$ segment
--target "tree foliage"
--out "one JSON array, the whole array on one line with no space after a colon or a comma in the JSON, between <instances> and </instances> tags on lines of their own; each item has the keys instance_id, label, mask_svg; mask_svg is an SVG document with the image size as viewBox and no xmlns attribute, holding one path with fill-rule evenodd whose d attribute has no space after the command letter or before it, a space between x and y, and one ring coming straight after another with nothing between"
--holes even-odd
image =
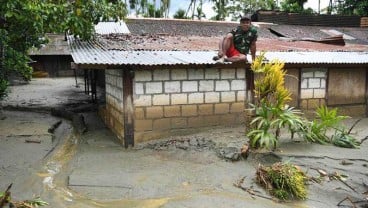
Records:
<instances>
[{"instance_id":1,"label":"tree foliage","mask_svg":"<svg viewBox=\"0 0 368 208\"><path fill-rule=\"evenodd\" d=\"M100 21L123 19L126 15L126 6L122 1L114 0L34 0L2 0L0 4L0 98L6 95L6 88L8 84L9 75L14 73L22 76L28 81L31 77L31 69L28 65L30 60L27 55L27 51L32 47L39 47L47 42L45 35L47 33L69 33L84 39L89 39L93 36L94 24Z\"/></svg>"},{"instance_id":2,"label":"tree foliage","mask_svg":"<svg viewBox=\"0 0 368 208\"><path fill-rule=\"evenodd\" d=\"M285 0L281 2L281 7L282 11L298 13L302 13L304 11L303 6L307 1L308 0Z\"/></svg>"},{"instance_id":3,"label":"tree foliage","mask_svg":"<svg viewBox=\"0 0 368 208\"><path fill-rule=\"evenodd\" d=\"M336 5L332 8L332 11L338 14L345 15L351 15L368 16L368 0L362 0L358 1L354 0L346 0Z\"/></svg>"},{"instance_id":4,"label":"tree foliage","mask_svg":"<svg viewBox=\"0 0 368 208\"><path fill-rule=\"evenodd\" d=\"M248 1L250 0L238 0L236 1L230 1L229 4L228 9L228 13L232 16L232 20L236 21L240 18L239 17L245 14L251 14L261 9L264 10L272 10L276 9L277 6L274 0L257 0L259 1L254 0Z\"/></svg>"}]
</instances>

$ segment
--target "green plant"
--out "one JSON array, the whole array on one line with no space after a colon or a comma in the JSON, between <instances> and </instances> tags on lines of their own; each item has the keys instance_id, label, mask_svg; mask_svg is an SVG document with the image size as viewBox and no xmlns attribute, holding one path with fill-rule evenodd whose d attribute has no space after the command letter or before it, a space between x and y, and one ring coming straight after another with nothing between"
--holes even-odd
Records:
<instances>
[{"instance_id":1,"label":"green plant","mask_svg":"<svg viewBox=\"0 0 368 208\"><path fill-rule=\"evenodd\" d=\"M251 121L251 125L254 127L247 135L250 140L251 147L256 148L276 148L281 128L287 128L293 137L294 133L298 131L301 128L303 121L300 116L301 112L285 104L290 100L291 100L289 91L284 87L284 78L287 73L283 70L284 64L276 60L264 64L264 52L252 63L251 68L253 72L259 74L258 78L255 81L255 95L257 99L257 104L250 104L255 110L256 114L255 118ZM271 131L275 131L274 135Z\"/></svg>"},{"instance_id":2,"label":"green plant","mask_svg":"<svg viewBox=\"0 0 368 208\"><path fill-rule=\"evenodd\" d=\"M289 163L283 163L279 162L269 166L264 166L260 165L257 170L256 173L257 182L264 187L273 195L278 198L282 200L295 199L306 199L307 195L307 191L305 185L307 178L305 174L302 170L296 166Z\"/></svg>"}]
</instances>

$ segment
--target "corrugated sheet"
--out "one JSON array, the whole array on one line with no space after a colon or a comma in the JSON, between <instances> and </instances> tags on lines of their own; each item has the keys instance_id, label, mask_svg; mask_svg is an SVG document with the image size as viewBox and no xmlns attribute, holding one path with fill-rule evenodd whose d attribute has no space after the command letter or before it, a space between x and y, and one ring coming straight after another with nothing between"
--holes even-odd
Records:
<instances>
[{"instance_id":1,"label":"corrugated sheet","mask_svg":"<svg viewBox=\"0 0 368 208\"><path fill-rule=\"evenodd\" d=\"M112 50L108 50L97 42L83 42L70 38L69 40L72 50L71 54L75 63L77 64L100 65L138 65L146 66L169 65L191 65L195 64L199 65L218 64L211 59L218 53L215 51L171 51L165 50L161 51L135 50L128 51ZM368 51L364 52L267 52L265 56L267 60L272 60L277 59L288 64L368 64ZM247 60L250 60L249 55Z\"/></svg>"},{"instance_id":2,"label":"corrugated sheet","mask_svg":"<svg viewBox=\"0 0 368 208\"><path fill-rule=\"evenodd\" d=\"M276 59L284 62L290 64L368 64L368 52L267 52L264 57L268 60L272 60Z\"/></svg>"},{"instance_id":3,"label":"corrugated sheet","mask_svg":"<svg viewBox=\"0 0 368 208\"><path fill-rule=\"evenodd\" d=\"M215 51L127 51L111 50L107 50L97 43L92 41L88 42L82 42L71 38L69 41L72 47L72 56L75 64L80 64L103 65L181 65L204 64L215 64L217 63L211 59L218 53Z\"/></svg>"},{"instance_id":4,"label":"corrugated sheet","mask_svg":"<svg viewBox=\"0 0 368 208\"><path fill-rule=\"evenodd\" d=\"M95 26L95 32L98 34L104 35L109 34L117 34L115 33L122 34L129 34L130 32L127 26L124 21L120 21L118 22L100 22L96 25Z\"/></svg>"}]
</instances>

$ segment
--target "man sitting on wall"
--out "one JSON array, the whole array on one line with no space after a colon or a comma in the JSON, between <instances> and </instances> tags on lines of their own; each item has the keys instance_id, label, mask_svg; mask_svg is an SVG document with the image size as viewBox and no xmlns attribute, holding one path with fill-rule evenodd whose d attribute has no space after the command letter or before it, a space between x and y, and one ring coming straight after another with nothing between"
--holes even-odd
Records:
<instances>
[{"instance_id":1,"label":"man sitting on wall","mask_svg":"<svg viewBox=\"0 0 368 208\"><path fill-rule=\"evenodd\" d=\"M219 46L219 50L218 55L213 58L216 61L220 63L227 62L247 61L246 55L249 54L249 49L253 60L255 59L256 49L257 33L257 29L251 24L251 20L250 16L245 16L240 19L240 25L235 29L230 32L220 41Z\"/></svg>"}]
</instances>

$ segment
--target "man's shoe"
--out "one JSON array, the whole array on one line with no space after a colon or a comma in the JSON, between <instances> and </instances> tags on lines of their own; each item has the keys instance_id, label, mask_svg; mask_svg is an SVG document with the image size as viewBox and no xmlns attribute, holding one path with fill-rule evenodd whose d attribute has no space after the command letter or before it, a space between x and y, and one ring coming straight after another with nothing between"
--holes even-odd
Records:
<instances>
[{"instance_id":1,"label":"man's shoe","mask_svg":"<svg viewBox=\"0 0 368 208\"><path fill-rule=\"evenodd\" d=\"M214 55L213 60L216 61L220 59L219 56L215 56Z\"/></svg>"}]
</instances>

